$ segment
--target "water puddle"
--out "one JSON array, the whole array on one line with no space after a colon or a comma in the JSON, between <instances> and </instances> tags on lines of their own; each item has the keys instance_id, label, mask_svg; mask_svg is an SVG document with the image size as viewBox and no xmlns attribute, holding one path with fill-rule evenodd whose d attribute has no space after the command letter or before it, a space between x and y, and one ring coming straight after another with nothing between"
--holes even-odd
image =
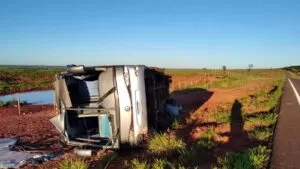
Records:
<instances>
[{"instance_id":1,"label":"water puddle","mask_svg":"<svg viewBox=\"0 0 300 169\"><path fill-rule=\"evenodd\" d=\"M49 104L53 104L54 100L54 90L47 90L43 91L39 91L27 92L16 94L12 94L8 95L0 96L0 100L4 102L6 102L10 100L17 99L19 94L20 100L21 102L25 101L30 104L36 105Z\"/></svg>"}]
</instances>

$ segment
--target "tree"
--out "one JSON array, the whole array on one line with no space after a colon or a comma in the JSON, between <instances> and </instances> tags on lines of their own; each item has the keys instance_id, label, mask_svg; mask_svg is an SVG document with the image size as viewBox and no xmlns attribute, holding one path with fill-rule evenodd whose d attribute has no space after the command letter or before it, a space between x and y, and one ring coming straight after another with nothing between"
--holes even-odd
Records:
<instances>
[{"instance_id":1,"label":"tree","mask_svg":"<svg viewBox=\"0 0 300 169\"><path fill-rule=\"evenodd\" d=\"M253 64L249 64L248 67L248 71L252 71L250 70L255 66Z\"/></svg>"},{"instance_id":2,"label":"tree","mask_svg":"<svg viewBox=\"0 0 300 169\"><path fill-rule=\"evenodd\" d=\"M224 64L222 67L223 72L224 71L228 70L227 69L227 68Z\"/></svg>"}]
</instances>

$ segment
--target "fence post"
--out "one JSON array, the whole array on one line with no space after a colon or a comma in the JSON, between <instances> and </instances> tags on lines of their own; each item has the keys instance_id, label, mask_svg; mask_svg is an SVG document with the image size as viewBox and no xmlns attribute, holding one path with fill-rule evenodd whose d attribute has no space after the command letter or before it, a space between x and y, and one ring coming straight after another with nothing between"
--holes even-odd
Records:
<instances>
[{"instance_id":1,"label":"fence post","mask_svg":"<svg viewBox=\"0 0 300 169\"><path fill-rule=\"evenodd\" d=\"M18 108L18 114L21 115L20 101L20 97L18 92L17 94L17 98Z\"/></svg>"},{"instance_id":2,"label":"fence post","mask_svg":"<svg viewBox=\"0 0 300 169\"><path fill-rule=\"evenodd\" d=\"M54 91L53 98L53 106L54 112L56 115L56 95Z\"/></svg>"}]
</instances>

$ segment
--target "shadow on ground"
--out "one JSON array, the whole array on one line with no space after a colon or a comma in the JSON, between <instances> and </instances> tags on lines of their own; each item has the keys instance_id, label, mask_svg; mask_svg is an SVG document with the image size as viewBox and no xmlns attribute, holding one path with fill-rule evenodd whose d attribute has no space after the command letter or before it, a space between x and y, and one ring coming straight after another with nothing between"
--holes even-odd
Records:
<instances>
[{"instance_id":1,"label":"shadow on ground","mask_svg":"<svg viewBox=\"0 0 300 169\"><path fill-rule=\"evenodd\" d=\"M199 108L207 101L208 101L213 94L213 92L207 90L202 88L188 88L190 89L179 90L171 93L171 98L177 101L176 102L176 103L182 105L186 113L187 112L193 112Z\"/></svg>"},{"instance_id":2,"label":"shadow on ground","mask_svg":"<svg viewBox=\"0 0 300 169\"><path fill-rule=\"evenodd\" d=\"M188 164L192 166L196 165L202 168L211 168L212 166L217 164L218 157L222 157L226 155L226 153L231 152L241 152L246 149L255 147L259 145L267 145L269 141L261 141L254 138L250 138L248 132L244 130L245 120L250 118L254 118L264 114L270 113L274 111L274 107L268 111L264 112L259 112L248 115L243 115L242 112L243 105L239 100L235 100L231 107L230 116L229 128L229 131L217 133L219 136L228 138L226 142L222 141L210 140L209 141L201 138L197 140L191 141L187 138L191 135L191 131L196 128L201 128L205 130L213 128L214 129L224 126L224 123L214 122L207 122L192 124L185 124L184 127L176 131L176 135L181 138L187 143L188 147L192 147L201 141L208 142L206 143L213 146L207 150L205 146L202 151L201 149L200 155L201 159L193 163L192 161ZM254 130L259 129L263 129L271 127L269 126L264 126L262 127L255 127ZM187 105L191 105L191 103L187 103ZM185 100L187 102L189 101Z\"/></svg>"},{"instance_id":3,"label":"shadow on ground","mask_svg":"<svg viewBox=\"0 0 300 169\"><path fill-rule=\"evenodd\" d=\"M186 159L182 161L182 153L173 154L170 156L164 154L164 157L147 154L144 148L135 150L130 149L125 151L122 161L126 160L129 161L134 158L147 160L157 158L166 159L172 163L188 167L198 166L200 168L210 168L213 166L217 165L217 160L219 157L223 157L229 152L241 152L246 149L255 147L258 145L267 145L270 141L260 141L254 138L250 138L249 133L245 129L245 124L249 118L256 118L263 114L271 113L275 112L273 108L265 112L254 112L248 115L242 113L243 105L239 100L236 100L232 103L228 122L198 122L186 123L185 119L187 118L209 100L214 93L205 89L197 88L192 89L187 89L179 91L176 91L171 94L171 98L175 100L176 103L182 105L184 109L184 113L180 114L177 118L182 120L182 127L175 129L170 126L170 134L174 134L186 143L187 151L184 155L187 155ZM204 139L200 137L199 139L191 141L189 138L192 132L195 128L199 128L204 131L212 128L217 129L224 127L225 125L227 130L213 131L220 137L227 138L226 141L222 140L207 138ZM197 148L199 142L203 143L200 148ZM270 93L274 92L278 88L273 88ZM115 162L112 166L116 166ZM267 126L261 128L265 128L270 126ZM254 130L259 128L257 126Z\"/></svg>"}]
</instances>

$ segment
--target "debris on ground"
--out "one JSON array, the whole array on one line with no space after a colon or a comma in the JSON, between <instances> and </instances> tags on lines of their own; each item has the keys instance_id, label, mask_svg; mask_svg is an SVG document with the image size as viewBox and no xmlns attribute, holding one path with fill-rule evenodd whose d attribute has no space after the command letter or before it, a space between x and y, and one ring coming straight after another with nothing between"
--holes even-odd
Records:
<instances>
[{"instance_id":1,"label":"debris on ground","mask_svg":"<svg viewBox=\"0 0 300 169\"><path fill-rule=\"evenodd\" d=\"M0 141L0 168L15 168L19 167L24 164L25 164L27 160L34 157L32 154L26 152L22 152L12 151L11 150L19 140L18 138L1 138Z\"/></svg>"}]
</instances>

